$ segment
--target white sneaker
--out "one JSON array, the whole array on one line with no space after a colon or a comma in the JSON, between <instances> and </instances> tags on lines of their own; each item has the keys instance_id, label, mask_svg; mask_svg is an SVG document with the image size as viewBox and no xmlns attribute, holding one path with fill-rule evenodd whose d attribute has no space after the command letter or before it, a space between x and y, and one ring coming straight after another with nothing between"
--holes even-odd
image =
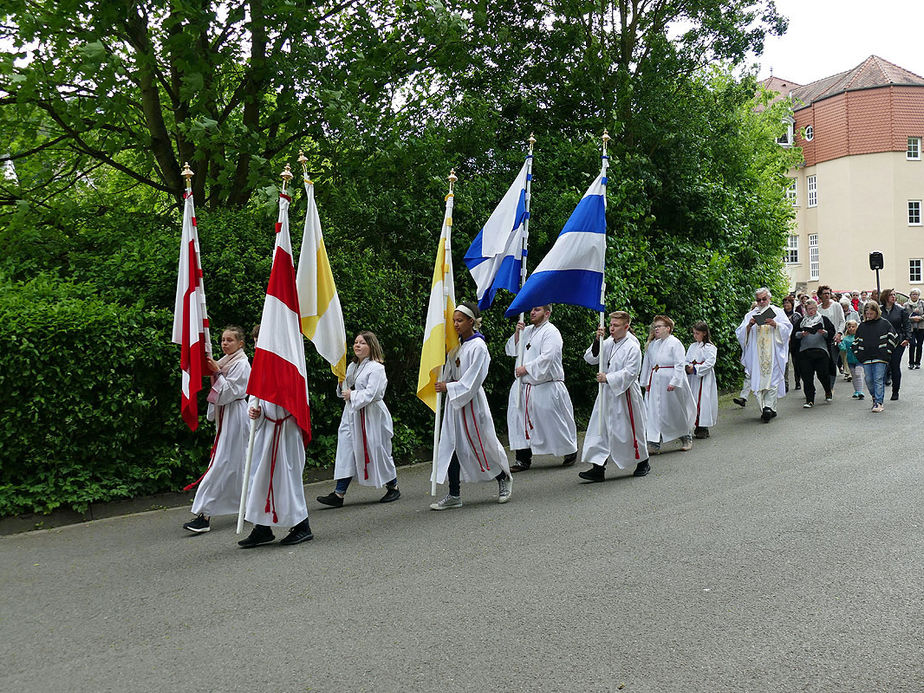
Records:
<instances>
[{"instance_id":1,"label":"white sneaker","mask_svg":"<svg viewBox=\"0 0 924 693\"><path fill-rule=\"evenodd\" d=\"M432 504L429 506L431 510L439 511L448 509L452 509L460 507L463 505L460 497L447 494L444 498L437 502Z\"/></svg>"},{"instance_id":2,"label":"white sneaker","mask_svg":"<svg viewBox=\"0 0 924 693\"><path fill-rule=\"evenodd\" d=\"M681 436L681 450L686 451L691 450L693 445L692 440L692 436Z\"/></svg>"},{"instance_id":3,"label":"white sneaker","mask_svg":"<svg viewBox=\"0 0 924 693\"><path fill-rule=\"evenodd\" d=\"M512 494L512 483L513 479L510 475L507 479L503 478L498 479L498 503L506 503L510 498Z\"/></svg>"}]
</instances>

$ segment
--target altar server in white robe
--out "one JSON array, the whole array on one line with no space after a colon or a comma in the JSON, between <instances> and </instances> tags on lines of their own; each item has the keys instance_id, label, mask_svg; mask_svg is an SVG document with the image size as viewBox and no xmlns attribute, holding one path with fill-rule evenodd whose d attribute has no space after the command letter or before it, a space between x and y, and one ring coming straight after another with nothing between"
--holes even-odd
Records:
<instances>
[{"instance_id":1,"label":"altar server in white robe","mask_svg":"<svg viewBox=\"0 0 924 693\"><path fill-rule=\"evenodd\" d=\"M197 517L183 525L184 529L196 533L209 532L211 515L233 514L238 512L243 479L246 445L249 433L249 422L247 414L246 391L250 370L250 363L244 351L245 337L243 329L237 326L228 326L222 331L221 347L224 355L217 361L208 356L207 362L211 372L211 389L208 396L207 420L216 422L216 432L208 468L201 478L184 489L189 490L198 485L192 508Z\"/></svg>"},{"instance_id":2,"label":"altar server in white robe","mask_svg":"<svg viewBox=\"0 0 924 693\"><path fill-rule=\"evenodd\" d=\"M601 384L584 438L582 460L591 464L591 468L578 474L585 480L598 482L604 480L605 466L610 459L622 470L635 464L634 476L646 476L650 471L648 451L646 445L646 414L638 379L642 358L639 340L630 332L631 316L622 310L610 313L609 338L603 340L604 328L598 328L596 339L583 356L588 364L599 365L596 381Z\"/></svg>"},{"instance_id":3,"label":"altar server in white robe","mask_svg":"<svg viewBox=\"0 0 924 693\"><path fill-rule=\"evenodd\" d=\"M711 341L711 333L707 323L700 321L694 324L692 330L694 341L688 348L686 358L686 371L697 409L697 415L694 424L694 437L700 439L709 438L709 428L716 424L718 412L718 396L715 369L717 358L717 348Z\"/></svg>"},{"instance_id":4,"label":"altar server in white robe","mask_svg":"<svg viewBox=\"0 0 924 693\"><path fill-rule=\"evenodd\" d=\"M336 488L331 494L317 497L318 502L333 507L341 507L348 487L354 476L360 485L386 488L386 492L379 502L392 502L400 497L395 466L392 455L392 441L393 433L392 418L383 400L387 384L383 351L375 334L369 331L363 331L356 335L353 346L354 358L347 368L345 379L337 388L337 395L345 401L339 429L334 473Z\"/></svg>"},{"instance_id":5,"label":"altar server in white robe","mask_svg":"<svg viewBox=\"0 0 924 693\"><path fill-rule=\"evenodd\" d=\"M792 323L781 308L771 305L771 293L765 286L754 292L757 306L746 314L735 332L742 350L741 362L751 377L750 386L761 409L761 419L766 423L777 416L776 407L778 398L785 397L785 371L789 353L789 339L792 328ZM765 320L763 316L769 308L773 315ZM762 324L757 324L759 317Z\"/></svg>"},{"instance_id":6,"label":"altar server in white robe","mask_svg":"<svg viewBox=\"0 0 924 693\"><path fill-rule=\"evenodd\" d=\"M479 331L481 321L479 308L474 302L466 302L457 306L453 316L453 326L460 339L460 346L448 355L443 379L436 383L435 390L446 395L437 454L436 482L443 483L449 480L449 493L442 499L429 507L439 511L461 507L461 481L485 481L496 480L498 484L498 503L505 503L510 499L512 491L512 478L505 450L497 438L486 395L482 386L489 369L490 356L484 337Z\"/></svg>"},{"instance_id":7,"label":"altar server in white robe","mask_svg":"<svg viewBox=\"0 0 924 693\"><path fill-rule=\"evenodd\" d=\"M657 315L654 319L642 364L640 383L645 390L645 398L647 413L647 437L650 451L658 455L663 443L680 438L684 452L692 448L692 432L696 416L696 407L686 375L685 362L686 354L682 344L672 333L674 321L666 315Z\"/></svg>"},{"instance_id":8,"label":"altar server in white robe","mask_svg":"<svg viewBox=\"0 0 924 693\"><path fill-rule=\"evenodd\" d=\"M550 323L551 305L532 307L530 314L530 327L519 321L516 330L506 343L505 350L508 356L516 357L520 338L524 341L523 363L514 370L516 380L510 390L507 411L508 435L510 448L515 451L517 463L510 468L514 472L524 471L530 468L533 454L563 456L562 466L573 466L577 456L577 435L571 398L565 385L562 358L563 341L559 329Z\"/></svg>"},{"instance_id":9,"label":"altar server in white robe","mask_svg":"<svg viewBox=\"0 0 924 693\"><path fill-rule=\"evenodd\" d=\"M248 416L256 421L256 425L252 455L252 469L245 509L245 520L254 524L250 535L237 543L243 548L251 548L274 541L271 526L290 527L289 531L279 544L292 545L313 539L304 492L303 475L305 460L305 435L292 415L284 407L250 396L248 404ZM259 333L258 325L254 332L255 342Z\"/></svg>"}]
</instances>

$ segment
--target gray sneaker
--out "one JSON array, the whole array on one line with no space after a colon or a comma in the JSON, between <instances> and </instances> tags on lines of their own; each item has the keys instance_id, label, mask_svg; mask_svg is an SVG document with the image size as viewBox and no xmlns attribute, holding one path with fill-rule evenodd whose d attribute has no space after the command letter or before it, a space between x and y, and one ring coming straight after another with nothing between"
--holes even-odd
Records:
<instances>
[{"instance_id":1,"label":"gray sneaker","mask_svg":"<svg viewBox=\"0 0 924 693\"><path fill-rule=\"evenodd\" d=\"M433 503L429 506L431 510L439 511L444 510L457 508L463 505L460 497L447 494L444 498L437 502Z\"/></svg>"},{"instance_id":2,"label":"gray sneaker","mask_svg":"<svg viewBox=\"0 0 924 693\"><path fill-rule=\"evenodd\" d=\"M681 450L685 451L689 451L692 447L692 435L681 436Z\"/></svg>"},{"instance_id":3,"label":"gray sneaker","mask_svg":"<svg viewBox=\"0 0 924 693\"><path fill-rule=\"evenodd\" d=\"M512 475L511 477L498 479L498 503L506 503L510 498L512 494Z\"/></svg>"}]
</instances>

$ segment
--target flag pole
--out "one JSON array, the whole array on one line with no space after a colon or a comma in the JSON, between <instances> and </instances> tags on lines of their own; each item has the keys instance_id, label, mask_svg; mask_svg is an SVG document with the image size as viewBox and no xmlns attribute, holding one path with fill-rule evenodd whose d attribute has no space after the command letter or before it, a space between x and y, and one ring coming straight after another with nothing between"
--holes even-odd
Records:
<instances>
[{"instance_id":1,"label":"flag pole","mask_svg":"<svg viewBox=\"0 0 924 693\"><path fill-rule=\"evenodd\" d=\"M521 290L526 280L526 261L528 241L528 232L530 215L532 170L534 145L536 140L532 132L529 139L529 146L525 198L525 214L521 256L520 285ZM517 355L515 363L515 369L514 380L516 384L515 402L519 402L522 384L520 378L516 376L516 369L522 366L524 358L524 348L521 333L517 339ZM518 322L525 322L525 312L520 312Z\"/></svg>"},{"instance_id":2,"label":"flag pole","mask_svg":"<svg viewBox=\"0 0 924 693\"><path fill-rule=\"evenodd\" d=\"M199 277L199 282L202 288L200 304L201 310L201 315L205 316L204 319L203 331L205 352L208 357L212 357L212 345L210 339L210 333L207 316L208 316L205 298L204 284L202 282L202 277ZM184 162L184 166L180 175L186 179L185 192L187 197L192 197L191 179L195 175L188 162ZM196 262L197 266L201 269L201 256L198 241L198 236L196 233L196 251L197 255ZM193 218L193 223L195 226L195 218Z\"/></svg>"},{"instance_id":3,"label":"flag pole","mask_svg":"<svg viewBox=\"0 0 924 693\"><path fill-rule=\"evenodd\" d=\"M602 438L605 429L606 401L604 394L604 385L601 381L598 385L598 393L600 404L599 433ZM601 293L600 302L604 307L604 311L599 312L599 328L605 328L605 247L604 245L604 268L603 279L601 282ZM608 167L607 144L611 138L605 128L602 138L603 142L601 159L604 176ZM605 373L603 367L602 340L599 355L599 373ZM606 206L606 186L604 186L604 211Z\"/></svg>"},{"instance_id":4,"label":"flag pole","mask_svg":"<svg viewBox=\"0 0 924 693\"><path fill-rule=\"evenodd\" d=\"M248 443L245 460L244 472L237 524L236 529L236 534L241 534L243 530L244 519L246 502L249 490L250 474L252 466L252 460L257 420L251 418ZM283 180L282 189L282 193L285 193L287 184L293 177L289 164L286 164L284 171L280 174Z\"/></svg>"},{"instance_id":5,"label":"flag pole","mask_svg":"<svg viewBox=\"0 0 924 693\"><path fill-rule=\"evenodd\" d=\"M440 416L442 404L442 393L436 392L436 406L434 414L433 449L431 480L431 496L435 496L437 492L437 481L438 450L440 438ZM448 205L454 194L454 184L458 178L452 168L448 177L449 185L449 192L446 199ZM451 250L450 233L447 233L444 249L444 257L451 257ZM443 286L443 306L445 306L449 290L444 277ZM440 382L445 378L445 355L443 366L440 370ZM447 324L444 329L450 329Z\"/></svg>"}]
</instances>

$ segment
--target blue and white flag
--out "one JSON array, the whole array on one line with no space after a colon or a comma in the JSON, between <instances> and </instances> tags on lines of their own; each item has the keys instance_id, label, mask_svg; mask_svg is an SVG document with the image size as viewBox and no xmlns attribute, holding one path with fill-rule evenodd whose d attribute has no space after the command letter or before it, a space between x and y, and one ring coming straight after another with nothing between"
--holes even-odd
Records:
<instances>
[{"instance_id":1,"label":"blue and white flag","mask_svg":"<svg viewBox=\"0 0 924 693\"><path fill-rule=\"evenodd\" d=\"M503 288L515 294L520 290L521 264L525 255L524 244L525 222L529 215L526 209L526 189L532 158L531 154L526 159L518 175L466 252L464 260L476 284L478 303L480 310L485 310L491 306L497 290Z\"/></svg>"},{"instance_id":2,"label":"blue and white flag","mask_svg":"<svg viewBox=\"0 0 924 693\"><path fill-rule=\"evenodd\" d=\"M533 307L556 303L584 306L600 313L604 308L601 297L606 246L606 175L607 161L604 157L600 174L590 186L564 226L552 248L529 277L504 315L510 317L522 312L529 312Z\"/></svg>"}]
</instances>

